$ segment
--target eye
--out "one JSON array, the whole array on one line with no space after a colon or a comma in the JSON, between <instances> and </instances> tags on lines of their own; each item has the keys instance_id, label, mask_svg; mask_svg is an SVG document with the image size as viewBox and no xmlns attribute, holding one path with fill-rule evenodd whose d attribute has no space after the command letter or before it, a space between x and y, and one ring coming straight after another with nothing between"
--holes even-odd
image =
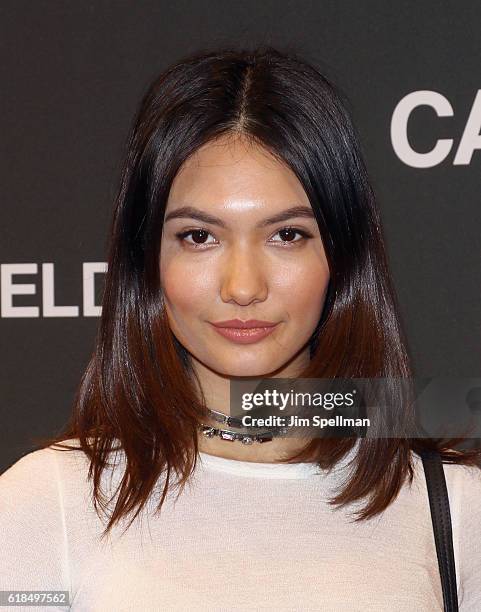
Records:
<instances>
[{"instance_id":1,"label":"eye","mask_svg":"<svg viewBox=\"0 0 481 612\"><path fill-rule=\"evenodd\" d=\"M202 249L209 245L218 244L214 237L206 230L202 228L195 228L174 234L181 243L184 243L195 249ZM279 235L281 240L270 240L275 244L280 245L284 248L289 248L293 245L303 242L304 240L314 237L309 232L295 227L287 227L279 229L274 236ZM214 240L207 240L210 235ZM296 235L301 237L296 239ZM188 236L192 239L187 240Z\"/></svg>"},{"instance_id":2,"label":"eye","mask_svg":"<svg viewBox=\"0 0 481 612\"><path fill-rule=\"evenodd\" d=\"M183 231L174 235L179 239L180 242L185 242L195 248L201 248L207 244L215 244L215 242L207 242L206 239L209 235L212 236L207 230L201 228L195 229ZM193 240L185 240L190 234Z\"/></svg>"},{"instance_id":3,"label":"eye","mask_svg":"<svg viewBox=\"0 0 481 612\"><path fill-rule=\"evenodd\" d=\"M273 236L280 235L282 240L274 240L273 242L290 245L290 244L302 242L305 239L311 238L313 236L311 234L305 231L298 228L292 227L288 227L280 229ZM302 237L299 239L295 239L295 234L299 234Z\"/></svg>"}]
</instances>

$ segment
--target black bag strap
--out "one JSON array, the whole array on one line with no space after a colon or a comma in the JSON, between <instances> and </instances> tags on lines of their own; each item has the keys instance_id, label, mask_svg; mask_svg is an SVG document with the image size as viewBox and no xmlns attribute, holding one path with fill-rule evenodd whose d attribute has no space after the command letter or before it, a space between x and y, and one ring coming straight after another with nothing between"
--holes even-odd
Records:
<instances>
[{"instance_id":1,"label":"black bag strap","mask_svg":"<svg viewBox=\"0 0 481 612\"><path fill-rule=\"evenodd\" d=\"M458 605L455 562L452 535L452 528L448 494L443 465L441 457L438 452L427 450L420 453L423 463L427 486L439 568L441 579L445 612L458 612Z\"/></svg>"}]
</instances>

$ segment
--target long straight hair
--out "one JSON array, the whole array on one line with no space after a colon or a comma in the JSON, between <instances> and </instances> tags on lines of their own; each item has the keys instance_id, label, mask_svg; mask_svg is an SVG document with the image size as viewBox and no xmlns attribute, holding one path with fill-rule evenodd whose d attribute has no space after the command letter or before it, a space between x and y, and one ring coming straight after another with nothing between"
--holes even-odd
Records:
<instances>
[{"instance_id":1,"label":"long straight hair","mask_svg":"<svg viewBox=\"0 0 481 612\"><path fill-rule=\"evenodd\" d=\"M41 442L58 450L82 449L90 461L88 477L93 480L95 509L108 514L105 536L119 519L131 515L129 526L147 502L161 474L164 479L159 511L171 487L181 491L195 468L198 455L198 426L206 412L205 401L195 390L188 351L176 340L168 324L159 277L159 257L164 214L172 181L184 162L201 146L223 135L241 136L259 144L292 169L305 190L316 217L330 269L330 279L324 307L310 342L311 359L304 378L383 378L391 380L391 407L400 391L395 381L412 377L409 353L401 325L382 235L380 216L364 163L359 140L348 110L347 97L310 63L293 52L264 46L251 49L204 50L184 58L155 78L142 100L128 140L124 166L112 221L101 318L93 353L79 385L70 421L59 435ZM367 519L384 510L395 498L407 476L413 479L412 451L439 449L445 461L477 465L481 450L461 451L454 448L458 440L360 438L349 480L330 504L344 505L362 498L366 500L355 520ZM290 461L314 456L320 467L330 469L352 449L357 438L316 438ZM108 463L110 451L122 449L126 463L113 510L106 512L110 503L101 488L101 476ZM395 423L403 417L390 408L386 418ZM65 443L78 438L78 446Z\"/></svg>"}]
</instances>

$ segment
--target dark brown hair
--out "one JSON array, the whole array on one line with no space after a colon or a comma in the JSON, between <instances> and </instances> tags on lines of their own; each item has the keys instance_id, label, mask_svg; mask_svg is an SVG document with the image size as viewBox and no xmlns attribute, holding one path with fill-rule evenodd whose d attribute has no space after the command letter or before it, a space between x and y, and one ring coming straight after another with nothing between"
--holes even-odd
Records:
<instances>
[{"instance_id":1,"label":"dark brown hair","mask_svg":"<svg viewBox=\"0 0 481 612\"><path fill-rule=\"evenodd\" d=\"M112 225L101 317L95 349L81 381L71 419L60 435L43 441L43 446L53 445L65 451L81 448L90 460L89 479L93 478L95 510L107 508L100 481L111 451L120 448L125 455L125 469L104 536L118 520L132 514L129 526L146 503L161 474L165 476L159 511L170 487L178 487L180 493L196 466L198 425L205 412L205 402L195 391L188 353L170 331L163 302L158 265L165 207L173 179L183 163L202 145L222 135L240 135L260 144L294 171L308 196L317 219L331 274L325 305L310 343L311 359L305 378L383 378L391 380L391 406L400 392L396 380L412 377L407 345L399 322L398 307L388 268L378 209L365 167L358 138L349 114L347 98L313 65L292 52L282 52L269 46L259 48L208 50L186 57L166 70L152 83L141 103L129 140ZM407 475L413 477L411 450L438 449L445 461L476 465L481 450L463 451L453 448L459 440L361 438L349 480L331 503L343 505L363 497L367 500L356 521L380 513L394 500ZM314 438L303 452L289 459L299 461L314 456L321 467L330 469L353 448L357 438ZM79 446L61 445L68 439L79 439ZM172 471L179 477L172 484Z\"/></svg>"}]
</instances>

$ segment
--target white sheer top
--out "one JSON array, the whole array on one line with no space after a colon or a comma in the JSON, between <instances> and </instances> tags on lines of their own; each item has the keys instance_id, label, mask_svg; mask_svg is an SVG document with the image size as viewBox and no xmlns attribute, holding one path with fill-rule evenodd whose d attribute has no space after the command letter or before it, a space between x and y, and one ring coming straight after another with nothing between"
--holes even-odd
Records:
<instances>
[{"instance_id":1,"label":"white sheer top","mask_svg":"<svg viewBox=\"0 0 481 612\"><path fill-rule=\"evenodd\" d=\"M329 474L318 469L315 463L279 464L251 463L201 454L195 473L177 501L173 490L158 515L153 513L162 487L156 488L147 506L123 536L121 532L127 521L116 527L108 539L99 540L104 524L93 508L90 483L87 479L88 462L81 451L58 451L48 448L24 456L0 476L0 590L69 591L70 605L56 608L87 612L208 611L260 610L349 612L442 612L442 593L422 461L415 455L416 475L411 487L406 482L397 498L381 515L355 524L352 511L362 506L361 502L340 510L327 502L348 474L348 463L353 451ZM460 611L481 612L481 470L464 466L444 465L451 506ZM102 480L108 489L119 482L122 471L122 458Z\"/></svg>"}]
</instances>

